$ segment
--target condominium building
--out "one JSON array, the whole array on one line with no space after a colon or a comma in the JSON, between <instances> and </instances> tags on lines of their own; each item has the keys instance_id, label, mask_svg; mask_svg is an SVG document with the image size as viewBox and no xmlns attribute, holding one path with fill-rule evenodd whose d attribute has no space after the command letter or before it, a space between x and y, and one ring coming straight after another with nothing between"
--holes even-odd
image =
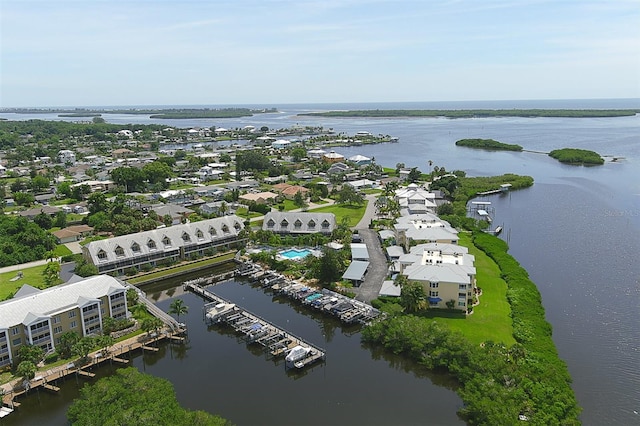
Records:
<instances>
[{"instance_id":1,"label":"condominium building","mask_svg":"<svg viewBox=\"0 0 640 426\"><path fill-rule=\"evenodd\" d=\"M446 308L448 302L454 309L466 310L471 306L476 285L476 269L474 265L474 256L468 253L468 248L454 244L428 243L412 247L409 253L402 255L398 260L400 273L406 276L409 282L419 282L423 287L427 296L430 307Z\"/></svg>"},{"instance_id":2,"label":"condominium building","mask_svg":"<svg viewBox=\"0 0 640 426\"><path fill-rule=\"evenodd\" d=\"M240 241L240 233L244 227L242 219L235 215L231 215L212 219L173 226L95 241L91 242L83 247L83 257L98 268L99 273L107 273L124 274L127 268L139 268L147 265L151 267L157 266L158 262L169 261L177 261L189 258L193 255L200 256L206 255L209 250L226 250L237 245Z\"/></svg>"},{"instance_id":3,"label":"condominium building","mask_svg":"<svg viewBox=\"0 0 640 426\"><path fill-rule=\"evenodd\" d=\"M17 356L19 349L24 345L38 345L47 353L53 351L60 342L61 335L70 331L75 331L82 337L101 334L104 319L110 317L118 319L127 318L128 314L126 295L127 287L118 279L105 275L95 276L42 290L24 284L13 298L0 303L0 369L10 365Z\"/></svg>"}]
</instances>

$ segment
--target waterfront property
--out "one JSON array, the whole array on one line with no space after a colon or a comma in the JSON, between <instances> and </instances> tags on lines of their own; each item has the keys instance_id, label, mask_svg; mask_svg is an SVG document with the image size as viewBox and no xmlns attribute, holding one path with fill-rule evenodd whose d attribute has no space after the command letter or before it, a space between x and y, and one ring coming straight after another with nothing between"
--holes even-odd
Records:
<instances>
[{"instance_id":1,"label":"waterfront property","mask_svg":"<svg viewBox=\"0 0 640 426\"><path fill-rule=\"evenodd\" d=\"M239 216L231 215L222 217L147 231L91 242L83 247L83 255L86 260L97 267L100 273L112 273L123 274L127 268L138 268L146 266L155 267L160 262L185 260L193 255L202 256L213 250L226 250L240 243L240 233L245 226Z\"/></svg>"},{"instance_id":2,"label":"waterfront property","mask_svg":"<svg viewBox=\"0 0 640 426\"><path fill-rule=\"evenodd\" d=\"M406 276L410 282L417 282L422 285L428 297L430 307L445 308L453 308L466 311L473 302L473 298L476 287L476 269L474 265L474 256L468 253L468 248L454 244L428 243L415 246L407 254L400 256L398 261L400 273Z\"/></svg>"},{"instance_id":3,"label":"waterfront property","mask_svg":"<svg viewBox=\"0 0 640 426\"><path fill-rule=\"evenodd\" d=\"M262 229L280 234L297 234L320 233L326 235L330 235L336 227L336 219L333 213L295 212L270 212L264 217Z\"/></svg>"},{"instance_id":4,"label":"waterfront property","mask_svg":"<svg viewBox=\"0 0 640 426\"><path fill-rule=\"evenodd\" d=\"M454 228L446 221L431 213L413 214L397 218L395 226L397 244L402 246L408 251L410 246L421 243L438 243L457 244L458 240L458 231Z\"/></svg>"},{"instance_id":5,"label":"waterfront property","mask_svg":"<svg viewBox=\"0 0 640 426\"><path fill-rule=\"evenodd\" d=\"M395 197L399 204L401 209L406 210L407 214L435 213L437 206L435 201L436 197L436 194L421 187L414 183L413 183L404 188L400 188L395 191Z\"/></svg>"},{"instance_id":6,"label":"waterfront property","mask_svg":"<svg viewBox=\"0 0 640 426\"><path fill-rule=\"evenodd\" d=\"M60 336L65 332L74 331L83 336L96 335L101 333L104 319L110 317L118 319L127 317L126 286L118 279L105 275L100 275L42 290L26 285L17 292L14 298L0 303L0 368L10 365L17 355L19 348L23 345L38 345L46 352L53 351L60 342Z\"/></svg>"}]
</instances>

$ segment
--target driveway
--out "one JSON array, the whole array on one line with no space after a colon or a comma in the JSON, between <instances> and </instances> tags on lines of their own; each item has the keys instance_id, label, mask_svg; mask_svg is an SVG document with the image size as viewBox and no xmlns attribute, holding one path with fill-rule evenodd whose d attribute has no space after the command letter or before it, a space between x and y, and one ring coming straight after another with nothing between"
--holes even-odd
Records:
<instances>
[{"instance_id":1,"label":"driveway","mask_svg":"<svg viewBox=\"0 0 640 426\"><path fill-rule=\"evenodd\" d=\"M378 236L377 231L369 229L369 225L376 216L375 200L378 198L374 195L367 195L365 199L369 200L364 214L360 222L352 229L357 230L368 250L370 264L364 282L358 287L354 287L353 290L356 294L356 299L363 301L368 302L378 297L383 282L386 278L388 273L388 265L386 255L380 243Z\"/></svg>"}]
</instances>

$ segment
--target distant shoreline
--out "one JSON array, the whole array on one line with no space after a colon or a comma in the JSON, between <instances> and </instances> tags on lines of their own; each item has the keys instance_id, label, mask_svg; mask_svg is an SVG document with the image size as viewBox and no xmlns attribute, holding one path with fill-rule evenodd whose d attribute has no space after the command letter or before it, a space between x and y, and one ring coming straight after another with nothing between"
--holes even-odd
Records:
<instances>
[{"instance_id":1,"label":"distant shoreline","mask_svg":"<svg viewBox=\"0 0 640 426\"><path fill-rule=\"evenodd\" d=\"M379 118L408 117L434 117L457 118L516 117L534 118L539 117L576 118L589 118L620 117L633 116L640 112L640 109L474 109L452 110L379 110L360 110L338 111L316 112L300 113L299 116L339 117L352 118L356 117Z\"/></svg>"}]
</instances>

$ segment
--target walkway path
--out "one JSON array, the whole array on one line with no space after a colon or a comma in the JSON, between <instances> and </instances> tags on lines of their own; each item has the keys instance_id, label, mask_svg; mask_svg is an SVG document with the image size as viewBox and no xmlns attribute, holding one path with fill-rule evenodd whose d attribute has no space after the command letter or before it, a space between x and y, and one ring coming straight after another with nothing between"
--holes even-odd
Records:
<instances>
[{"instance_id":1,"label":"walkway path","mask_svg":"<svg viewBox=\"0 0 640 426\"><path fill-rule=\"evenodd\" d=\"M36 261L20 264L3 267L0 268L0 273L15 271L18 271L38 266L46 265L50 260L40 260ZM50 261L56 261L60 262L62 258L55 258Z\"/></svg>"}]
</instances>

